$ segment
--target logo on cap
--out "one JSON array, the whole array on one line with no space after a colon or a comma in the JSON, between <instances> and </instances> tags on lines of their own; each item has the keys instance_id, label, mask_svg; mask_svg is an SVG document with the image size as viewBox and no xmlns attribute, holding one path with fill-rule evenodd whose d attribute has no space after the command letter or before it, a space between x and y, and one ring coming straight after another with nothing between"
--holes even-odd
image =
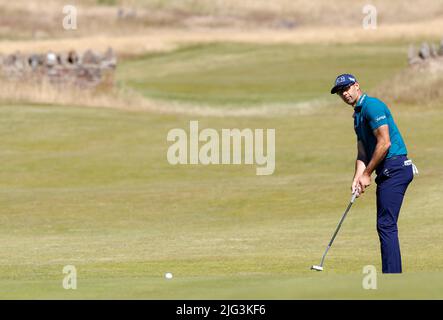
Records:
<instances>
[{"instance_id":1,"label":"logo on cap","mask_svg":"<svg viewBox=\"0 0 443 320\"><path fill-rule=\"evenodd\" d=\"M344 76L341 76L337 78L336 83L337 84L344 82L346 80Z\"/></svg>"},{"instance_id":2,"label":"logo on cap","mask_svg":"<svg viewBox=\"0 0 443 320\"><path fill-rule=\"evenodd\" d=\"M356 78L353 75L349 74L344 74L340 75L336 78L334 86L331 90L331 94L332 94L336 93L339 88L343 87L343 88L356 82L357 82Z\"/></svg>"}]
</instances>

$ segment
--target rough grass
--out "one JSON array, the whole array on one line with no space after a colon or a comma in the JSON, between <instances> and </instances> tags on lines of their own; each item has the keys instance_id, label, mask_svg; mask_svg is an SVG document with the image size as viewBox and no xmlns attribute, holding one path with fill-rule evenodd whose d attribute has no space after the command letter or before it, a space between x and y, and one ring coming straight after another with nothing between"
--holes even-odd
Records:
<instances>
[{"instance_id":1,"label":"rough grass","mask_svg":"<svg viewBox=\"0 0 443 320\"><path fill-rule=\"evenodd\" d=\"M264 28L243 29L233 28L208 29L202 28L142 28L125 32L117 25L118 30L114 33L113 28L98 25L93 29L83 28L89 32L83 33L79 31L63 33L60 37L33 38L33 41L18 39L11 32L0 42L0 54L10 54L17 51L24 53L43 52L52 50L63 51L75 50L82 51L89 49L104 51L110 46L117 52L119 57L132 57L154 52L165 52L177 49L183 45L233 42L237 43L258 44L320 44L324 45L335 44L387 44L395 42L407 45L424 41L440 41L443 27L443 18L418 22L380 25L376 30L365 30L361 28L345 28L337 26L327 27L323 26L303 27L292 30L275 30Z\"/></svg>"},{"instance_id":2,"label":"rough grass","mask_svg":"<svg viewBox=\"0 0 443 320\"><path fill-rule=\"evenodd\" d=\"M78 28L74 30L64 30L62 24L64 16L62 9L66 4L64 0L47 0L43 11L38 1L30 1L22 0L13 2L0 0L0 10L3 14L0 23L0 39L9 40L43 40L67 38L80 38L106 35L112 38L117 37L116 41L110 40L110 45L118 42L119 37L136 35L142 40L145 33L167 29L203 32L223 30L230 36L234 29L238 32L246 30L253 34L258 30L271 31L272 35L289 32L291 38L301 38L305 42L314 37L310 42L351 41L356 42L366 38L373 39L401 39L406 36L441 38L443 8L440 0L402 1L398 0L392 1L377 0L370 2L377 7L379 32L363 32L362 23L365 15L361 11L368 2L362 1L341 0L337 2L296 0L260 1L253 0L241 1L183 0L164 1L154 0L100 2L87 0L70 2L78 8ZM118 9L123 9L124 18L118 18Z\"/></svg>"},{"instance_id":3,"label":"rough grass","mask_svg":"<svg viewBox=\"0 0 443 320\"><path fill-rule=\"evenodd\" d=\"M443 59L431 61L420 67L408 67L392 77L379 84L374 90L375 94L385 97L386 100L392 103L404 103L421 107L431 106L435 107L439 107L443 97Z\"/></svg>"},{"instance_id":4,"label":"rough grass","mask_svg":"<svg viewBox=\"0 0 443 320\"><path fill-rule=\"evenodd\" d=\"M135 4L152 9L173 10L203 15L216 15L239 16L253 20L267 20L277 17L289 19L293 18L297 23L308 24L323 24L334 25L341 24L360 25L362 18L362 8L369 3L363 1L341 0L333 2L326 1L286 0L269 1L263 0L244 0L240 1L232 0L215 1L211 0L136 0ZM391 1L375 0L370 3L376 7L382 21L390 23L395 22L409 22L415 20L431 19L442 15L441 1L436 0L432 1L403 1L397 0ZM134 1L115 1L120 4L134 5Z\"/></svg>"},{"instance_id":5,"label":"rough grass","mask_svg":"<svg viewBox=\"0 0 443 320\"><path fill-rule=\"evenodd\" d=\"M115 32L122 28L128 31L143 27L161 26L200 27L224 27L228 26L284 28L284 22L291 22L295 27L306 25L318 26L322 25L335 26L339 25L356 26L361 26L364 15L361 9L369 3L362 1L340 0L333 3L328 1L284 0L271 1L261 0L244 0L240 1L230 0L217 1L213 0L114 0L110 1L102 0L78 0L71 3L78 6L82 24L87 27L89 31L96 30L95 25L100 24L112 28ZM54 35L63 33L56 23L63 18L61 9L66 3L61 0L50 0L45 2L45 9L43 13L37 1L22 0L13 2L1 0L0 5L2 12L8 13L2 23L3 27L8 28L13 20L20 21L19 30L25 33L31 30L27 29L32 26L41 32ZM375 0L370 3L377 8L379 22L388 24L431 20L442 16L443 12L440 0L400 1ZM136 17L121 19L118 29L115 24L118 7L127 10L136 10Z\"/></svg>"}]
</instances>

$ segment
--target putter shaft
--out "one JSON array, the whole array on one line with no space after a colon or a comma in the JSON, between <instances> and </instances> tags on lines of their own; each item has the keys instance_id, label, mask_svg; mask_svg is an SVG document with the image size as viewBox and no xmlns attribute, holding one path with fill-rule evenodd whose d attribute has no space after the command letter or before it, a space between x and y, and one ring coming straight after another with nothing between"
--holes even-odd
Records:
<instances>
[{"instance_id":1,"label":"putter shaft","mask_svg":"<svg viewBox=\"0 0 443 320\"><path fill-rule=\"evenodd\" d=\"M346 216L355 200L358 193L359 192L355 191L352 196L351 200L346 209L342 217L341 218L337 227L322 257L321 262L319 266L322 267L327 253L332 245L333 242L340 229L342 224L346 217Z\"/></svg>"}]
</instances>

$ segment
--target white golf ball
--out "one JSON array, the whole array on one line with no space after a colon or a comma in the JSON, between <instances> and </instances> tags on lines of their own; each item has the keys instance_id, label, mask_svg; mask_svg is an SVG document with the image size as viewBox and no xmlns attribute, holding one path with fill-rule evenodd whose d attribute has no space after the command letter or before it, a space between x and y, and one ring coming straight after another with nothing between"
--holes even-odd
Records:
<instances>
[{"instance_id":1,"label":"white golf ball","mask_svg":"<svg viewBox=\"0 0 443 320\"><path fill-rule=\"evenodd\" d=\"M165 274L165 278L168 279L172 279L173 277L172 273L168 272L166 273Z\"/></svg>"}]
</instances>

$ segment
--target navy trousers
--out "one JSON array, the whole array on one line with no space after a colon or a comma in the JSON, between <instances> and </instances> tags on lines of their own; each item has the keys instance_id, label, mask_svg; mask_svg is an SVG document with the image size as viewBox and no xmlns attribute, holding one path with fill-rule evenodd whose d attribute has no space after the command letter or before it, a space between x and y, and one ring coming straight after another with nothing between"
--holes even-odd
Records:
<instances>
[{"instance_id":1,"label":"navy trousers","mask_svg":"<svg viewBox=\"0 0 443 320\"><path fill-rule=\"evenodd\" d=\"M377 187L376 193L377 203L377 231L379 236L381 247L382 269L382 273L401 273L402 269L400 247L399 243L397 223L401 207L407 187L413 179L413 169L411 164L404 161L408 160L406 156L396 156L386 159L376 169L377 176L375 180Z\"/></svg>"}]
</instances>

